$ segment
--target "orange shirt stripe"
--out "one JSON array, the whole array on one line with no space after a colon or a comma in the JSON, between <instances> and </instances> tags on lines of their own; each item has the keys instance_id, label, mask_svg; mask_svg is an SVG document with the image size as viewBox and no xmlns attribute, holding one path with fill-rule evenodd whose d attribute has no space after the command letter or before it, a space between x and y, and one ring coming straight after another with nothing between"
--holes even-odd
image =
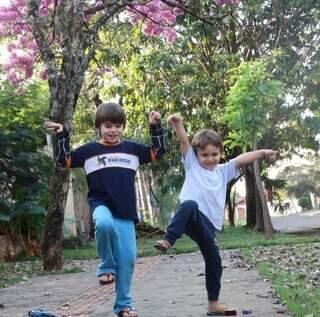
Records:
<instances>
[{"instance_id":1,"label":"orange shirt stripe","mask_svg":"<svg viewBox=\"0 0 320 317\"><path fill-rule=\"evenodd\" d=\"M71 168L71 156L67 157L66 158L66 166L67 168Z\"/></svg>"},{"instance_id":2,"label":"orange shirt stripe","mask_svg":"<svg viewBox=\"0 0 320 317\"><path fill-rule=\"evenodd\" d=\"M154 150L151 150L151 161L157 160L156 159L156 154Z\"/></svg>"}]
</instances>

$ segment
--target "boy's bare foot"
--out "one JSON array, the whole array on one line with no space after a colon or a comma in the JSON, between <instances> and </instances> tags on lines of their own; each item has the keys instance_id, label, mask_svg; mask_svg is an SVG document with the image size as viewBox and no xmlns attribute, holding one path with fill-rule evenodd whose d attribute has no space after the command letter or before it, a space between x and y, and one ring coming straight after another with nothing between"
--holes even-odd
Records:
<instances>
[{"instance_id":1,"label":"boy's bare foot","mask_svg":"<svg viewBox=\"0 0 320 317\"><path fill-rule=\"evenodd\" d=\"M208 311L207 315L210 316L220 316L218 315L224 316L227 309L227 307L226 305L222 305L217 302L219 301L209 300L208 303Z\"/></svg>"},{"instance_id":2,"label":"boy's bare foot","mask_svg":"<svg viewBox=\"0 0 320 317\"><path fill-rule=\"evenodd\" d=\"M158 250L162 252L166 252L171 246L171 243L169 241L165 240L159 240L155 242L154 247Z\"/></svg>"}]
</instances>

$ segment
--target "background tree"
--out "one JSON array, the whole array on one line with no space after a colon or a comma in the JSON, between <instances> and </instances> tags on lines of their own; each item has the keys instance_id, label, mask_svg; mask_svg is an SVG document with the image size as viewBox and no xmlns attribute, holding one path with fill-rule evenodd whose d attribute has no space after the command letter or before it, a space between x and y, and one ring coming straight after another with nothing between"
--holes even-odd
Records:
<instances>
[{"instance_id":1,"label":"background tree","mask_svg":"<svg viewBox=\"0 0 320 317\"><path fill-rule=\"evenodd\" d=\"M0 234L6 235L8 239L14 241L17 237L27 253L34 252L36 244L42 240L42 233L49 199L48 192L48 181L52 171L50 159L43 152L43 147L45 136L41 128L44 116L45 102L45 94L42 85L30 85L23 96L17 96L13 88L3 80L0 84L1 88L0 99L0 141L1 145L0 150Z\"/></svg>"},{"instance_id":2,"label":"background tree","mask_svg":"<svg viewBox=\"0 0 320 317\"><path fill-rule=\"evenodd\" d=\"M283 97L283 84L279 81L274 79L267 71L267 64L261 61L243 63L232 72L235 83L230 89L227 99L227 105L226 112L223 118L233 130L229 135L230 146L242 144L243 149L252 148L252 150L256 150L262 135L266 135L269 128L274 129L272 120L270 124L268 119L274 116L273 112L278 108L276 106ZM259 161L254 161L254 173L260 199L262 203L262 207L264 227L264 231L267 238L272 238L273 234L273 229L267 204L266 196L263 187L260 172Z\"/></svg>"},{"instance_id":3,"label":"background tree","mask_svg":"<svg viewBox=\"0 0 320 317\"><path fill-rule=\"evenodd\" d=\"M297 199L301 201L301 204L298 204L304 209L319 208L320 194L320 185L319 181L320 177L319 158L314 158L310 164L303 164L297 168L296 166L288 166L283 169L277 176L278 180L279 179L285 180L287 183L286 188L289 196L293 196ZM310 195L314 196L313 197L313 203L312 203Z\"/></svg>"}]
</instances>

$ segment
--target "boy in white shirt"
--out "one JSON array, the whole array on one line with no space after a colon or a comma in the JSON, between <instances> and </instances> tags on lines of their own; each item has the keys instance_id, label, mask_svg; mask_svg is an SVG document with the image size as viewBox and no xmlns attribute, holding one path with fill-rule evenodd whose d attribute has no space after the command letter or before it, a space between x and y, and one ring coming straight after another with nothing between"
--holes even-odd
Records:
<instances>
[{"instance_id":1,"label":"boy in white shirt","mask_svg":"<svg viewBox=\"0 0 320 317\"><path fill-rule=\"evenodd\" d=\"M227 309L226 306L219 304L218 300L221 286L220 282L222 273L221 259L219 254L219 250L215 242L215 236L221 231L223 220L227 183L239 176L238 169L242 166L262 158L274 159L276 154L273 150L265 149L244 153L224 164L219 164L220 159L223 151L223 142L220 136L212 130L208 129L202 130L195 135L190 145L181 117L177 113L168 117L168 123L173 127L180 142L181 151L183 156L182 160L185 170L185 178L180 197L181 204L167 229L164 239L156 242L154 247L164 252L174 244L184 233L197 243L204 258L205 264L206 287L208 296L208 316L215 316L224 315Z\"/></svg>"}]
</instances>

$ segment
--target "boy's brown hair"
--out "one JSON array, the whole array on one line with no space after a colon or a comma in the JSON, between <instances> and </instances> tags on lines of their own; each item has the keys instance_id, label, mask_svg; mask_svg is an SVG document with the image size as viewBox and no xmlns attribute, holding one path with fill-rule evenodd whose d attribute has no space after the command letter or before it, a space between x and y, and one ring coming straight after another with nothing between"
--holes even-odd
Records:
<instances>
[{"instance_id":1,"label":"boy's brown hair","mask_svg":"<svg viewBox=\"0 0 320 317\"><path fill-rule=\"evenodd\" d=\"M124 128L126 124L126 115L122 107L117 103L111 102L107 102L109 103L101 103L97 109L95 120L95 126L99 131L102 124L107 121L118 124L123 124Z\"/></svg>"},{"instance_id":2,"label":"boy's brown hair","mask_svg":"<svg viewBox=\"0 0 320 317\"><path fill-rule=\"evenodd\" d=\"M203 129L195 134L191 142L191 146L196 154L199 149L203 150L206 146L210 144L215 146L219 148L222 155L223 151L223 141L219 134L214 131L210 129Z\"/></svg>"}]
</instances>

